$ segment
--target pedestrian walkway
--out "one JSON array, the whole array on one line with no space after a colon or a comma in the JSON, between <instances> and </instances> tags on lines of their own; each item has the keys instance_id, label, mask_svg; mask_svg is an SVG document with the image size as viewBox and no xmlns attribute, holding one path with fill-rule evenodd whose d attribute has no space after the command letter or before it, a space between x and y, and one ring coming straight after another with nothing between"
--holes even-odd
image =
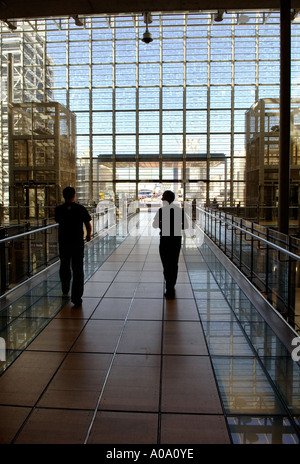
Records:
<instances>
[{"instance_id":1,"label":"pedestrian walkway","mask_svg":"<svg viewBox=\"0 0 300 464\"><path fill-rule=\"evenodd\" d=\"M74 309L70 301L61 297L57 269L53 269L45 279L17 299L2 303L1 326L16 358L0 377L0 443L133 444L185 444L276 443L299 443L299 368L225 269L216 259L202 239L185 238L180 258L176 300L165 300L164 285L158 249L159 237L157 231L151 231L152 213L141 213L135 236L109 238L91 243L86 252L86 282L82 309Z\"/></svg>"}]
</instances>

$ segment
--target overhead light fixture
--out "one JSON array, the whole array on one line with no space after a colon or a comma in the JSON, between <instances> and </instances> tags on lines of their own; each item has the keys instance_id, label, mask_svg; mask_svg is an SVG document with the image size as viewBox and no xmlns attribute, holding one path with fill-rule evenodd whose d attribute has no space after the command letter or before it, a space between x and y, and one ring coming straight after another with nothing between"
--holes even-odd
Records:
<instances>
[{"instance_id":1,"label":"overhead light fixture","mask_svg":"<svg viewBox=\"0 0 300 464\"><path fill-rule=\"evenodd\" d=\"M298 22L299 20L299 16L298 16L300 12L300 9L295 9L291 10L291 21L297 20Z\"/></svg>"},{"instance_id":2,"label":"overhead light fixture","mask_svg":"<svg viewBox=\"0 0 300 464\"><path fill-rule=\"evenodd\" d=\"M248 23L248 22L250 19L251 18L247 15L243 14L237 14L237 24L244 24Z\"/></svg>"},{"instance_id":3,"label":"overhead light fixture","mask_svg":"<svg viewBox=\"0 0 300 464\"><path fill-rule=\"evenodd\" d=\"M8 20L4 20L4 23L7 25L9 29L14 31L15 30L17 29L17 26L15 25L16 24Z\"/></svg>"},{"instance_id":4,"label":"overhead light fixture","mask_svg":"<svg viewBox=\"0 0 300 464\"><path fill-rule=\"evenodd\" d=\"M146 30L143 35L142 41L147 44L153 41L151 34L148 29L148 24L152 23L152 17L151 13L144 13L144 21L146 24Z\"/></svg>"},{"instance_id":5,"label":"overhead light fixture","mask_svg":"<svg viewBox=\"0 0 300 464\"><path fill-rule=\"evenodd\" d=\"M80 27L84 26L84 24L81 20L78 15L75 15L71 17L74 19L75 23L75 25Z\"/></svg>"},{"instance_id":6,"label":"overhead light fixture","mask_svg":"<svg viewBox=\"0 0 300 464\"><path fill-rule=\"evenodd\" d=\"M223 20L223 16L226 11L227 10L218 10L218 13L214 15L214 21L218 22L222 22Z\"/></svg>"}]
</instances>

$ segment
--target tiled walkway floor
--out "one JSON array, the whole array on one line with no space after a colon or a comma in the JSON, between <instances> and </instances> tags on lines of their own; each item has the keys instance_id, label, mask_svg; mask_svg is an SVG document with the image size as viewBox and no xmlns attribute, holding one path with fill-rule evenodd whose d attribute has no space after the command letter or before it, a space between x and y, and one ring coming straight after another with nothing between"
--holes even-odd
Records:
<instances>
[{"instance_id":1,"label":"tiled walkway floor","mask_svg":"<svg viewBox=\"0 0 300 464\"><path fill-rule=\"evenodd\" d=\"M0 443L158 444L201 443L219 444L281 441L298 443L297 435L280 399L274 390L241 327L239 320L249 323L249 313L253 323L262 328L263 323L234 286L234 282L227 276L225 280L215 260L211 259L206 246L198 247L195 239L186 239L180 258L179 274L175 300L164 300L164 286L158 248L159 236L143 234L141 224L140 235L126 237L111 254L101 248L87 252L87 273L91 276L86 283L82 309L74 309L69 301L60 299L57 272L22 298L30 301L22 327L10 332L11 337L22 337L22 331L32 332L41 319L49 318L43 329L0 377ZM299 394L299 372L293 374L293 381L298 384L293 397L287 397L298 412ZM47 299L38 307L38 287L46 295L45 284L47 289ZM148 231L151 215L147 212L143 220ZM288 361L281 348L280 358ZM16 311L16 306L10 304L10 311ZM271 334L271 345L277 344ZM274 370L272 355L269 360ZM297 412L292 416L297 423ZM93 264L99 268L93 273ZM45 316L45 307L51 315Z\"/></svg>"}]
</instances>

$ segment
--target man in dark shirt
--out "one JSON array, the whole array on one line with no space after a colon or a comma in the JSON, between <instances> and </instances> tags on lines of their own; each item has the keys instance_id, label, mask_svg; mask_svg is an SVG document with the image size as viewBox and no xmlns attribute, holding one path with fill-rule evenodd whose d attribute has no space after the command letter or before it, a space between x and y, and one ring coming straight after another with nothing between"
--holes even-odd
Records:
<instances>
[{"instance_id":1,"label":"man in dark shirt","mask_svg":"<svg viewBox=\"0 0 300 464\"><path fill-rule=\"evenodd\" d=\"M83 224L86 228L86 240L90 242L91 236L91 217L85 207L75 202L75 189L72 187L66 187L63 191L63 196L65 200L64 204L60 205L55 208L55 219L59 226L59 230L58 234L59 240L60 268L60 276L63 294L68 294L70 287L71 278L73 272L73 279L71 293L71 300L77 308L82 304L82 297L84 289L84 274L83 269L84 247L84 235Z\"/></svg>"},{"instance_id":2,"label":"man in dark shirt","mask_svg":"<svg viewBox=\"0 0 300 464\"><path fill-rule=\"evenodd\" d=\"M162 199L163 203L163 207L159 209L154 218L153 223L153 228L160 228L160 238L159 251L161 260L163 267L163 271L166 284L166 288L165 297L172 299L175 297L175 285L177 280L178 270L178 263L182 239L182 229L188 228L188 221L183 209L173 204L175 197L174 191L166 190L163 194Z\"/></svg>"}]
</instances>

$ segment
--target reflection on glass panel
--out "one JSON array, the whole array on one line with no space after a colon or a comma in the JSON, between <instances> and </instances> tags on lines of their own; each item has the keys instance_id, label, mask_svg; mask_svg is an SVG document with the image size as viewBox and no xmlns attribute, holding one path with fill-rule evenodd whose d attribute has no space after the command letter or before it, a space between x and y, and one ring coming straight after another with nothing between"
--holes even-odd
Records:
<instances>
[{"instance_id":1,"label":"reflection on glass panel","mask_svg":"<svg viewBox=\"0 0 300 464\"><path fill-rule=\"evenodd\" d=\"M182 154L182 135L180 134L174 134L170 135L163 135L162 139L163 141L163 154L169 154L178 155Z\"/></svg>"},{"instance_id":2,"label":"reflection on glass panel","mask_svg":"<svg viewBox=\"0 0 300 464\"><path fill-rule=\"evenodd\" d=\"M205 161L199 161L191 162L187 161L186 166L186 179L189 180L198 180L196 181L207 178L207 162Z\"/></svg>"},{"instance_id":3,"label":"reflection on glass panel","mask_svg":"<svg viewBox=\"0 0 300 464\"><path fill-rule=\"evenodd\" d=\"M94 112L93 115L93 133L96 134L112 134L112 113L110 112Z\"/></svg>"},{"instance_id":4,"label":"reflection on glass panel","mask_svg":"<svg viewBox=\"0 0 300 464\"><path fill-rule=\"evenodd\" d=\"M191 135L187 134L186 137L186 154L205 154L206 156L207 148L207 135L205 134L196 134L196 133Z\"/></svg>"},{"instance_id":5,"label":"reflection on glass panel","mask_svg":"<svg viewBox=\"0 0 300 464\"><path fill-rule=\"evenodd\" d=\"M235 65L235 84L253 84L253 82L255 82L256 73L256 69L255 62L247 62L243 61L245 62L236 62Z\"/></svg>"},{"instance_id":6,"label":"reflection on glass panel","mask_svg":"<svg viewBox=\"0 0 300 464\"><path fill-rule=\"evenodd\" d=\"M236 321L202 321L203 329L206 336L209 351L211 355L225 355L229 356L235 353L239 356L251 356L253 352L243 333L243 332L239 325ZM202 298L213 299L218 299L214 295L214 291L208 287L208 289L203 293ZM215 293L220 293L217 289Z\"/></svg>"},{"instance_id":7,"label":"reflection on glass panel","mask_svg":"<svg viewBox=\"0 0 300 464\"><path fill-rule=\"evenodd\" d=\"M89 113L87 112L83 113L77 113L76 118L76 124L77 134L83 135L84 133L85 135L89 134L90 129L89 128Z\"/></svg>"},{"instance_id":8,"label":"reflection on glass panel","mask_svg":"<svg viewBox=\"0 0 300 464\"><path fill-rule=\"evenodd\" d=\"M186 73L187 85L207 85L207 63L195 63L191 62L186 64Z\"/></svg>"},{"instance_id":9,"label":"reflection on glass panel","mask_svg":"<svg viewBox=\"0 0 300 464\"><path fill-rule=\"evenodd\" d=\"M183 128L183 115L182 111L164 111L163 114L163 132L166 133L181 133Z\"/></svg>"},{"instance_id":10,"label":"reflection on glass panel","mask_svg":"<svg viewBox=\"0 0 300 464\"><path fill-rule=\"evenodd\" d=\"M134 86L136 83L136 65L134 64L117 64L115 68L115 73L116 85L121 86Z\"/></svg>"},{"instance_id":11,"label":"reflection on glass panel","mask_svg":"<svg viewBox=\"0 0 300 464\"><path fill-rule=\"evenodd\" d=\"M141 134L150 133L155 134L155 133L159 134L160 120L160 115L158 111L140 111L139 114L139 131Z\"/></svg>"},{"instance_id":12,"label":"reflection on glass panel","mask_svg":"<svg viewBox=\"0 0 300 464\"><path fill-rule=\"evenodd\" d=\"M93 96L92 94L93 102L93 110L99 110L103 111L112 110L112 89L107 89L103 88L105 89L93 89Z\"/></svg>"},{"instance_id":13,"label":"reflection on glass panel","mask_svg":"<svg viewBox=\"0 0 300 464\"><path fill-rule=\"evenodd\" d=\"M117 135L115 139L116 139L116 154L119 155L126 154L131 155L135 155L136 151L136 136L134 135Z\"/></svg>"},{"instance_id":14,"label":"reflection on glass panel","mask_svg":"<svg viewBox=\"0 0 300 464\"><path fill-rule=\"evenodd\" d=\"M81 41L82 42L72 42L70 43L69 52L69 58L70 64L85 64L87 60L86 59L89 53L89 42L85 42Z\"/></svg>"},{"instance_id":15,"label":"reflection on glass panel","mask_svg":"<svg viewBox=\"0 0 300 464\"><path fill-rule=\"evenodd\" d=\"M77 147L76 145L77 151L76 155L80 157L82 156L86 156L89 152L89 137L87 136L77 136Z\"/></svg>"},{"instance_id":16,"label":"reflection on glass panel","mask_svg":"<svg viewBox=\"0 0 300 464\"><path fill-rule=\"evenodd\" d=\"M159 154L159 135L140 135L139 138L139 154L141 155L145 155L153 156L157 158Z\"/></svg>"},{"instance_id":17,"label":"reflection on glass panel","mask_svg":"<svg viewBox=\"0 0 300 464\"><path fill-rule=\"evenodd\" d=\"M115 91L115 102L117 110L135 110L136 108L136 89L134 88L117 88Z\"/></svg>"},{"instance_id":18,"label":"reflection on glass panel","mask_svg":"<svg viewBox=\"0 0 300 464\"><path fill-rule=\"evenodd\" d=\"M231 84L231 63L229 62L214 62L212 63L211 64L211 84L214 85L226 84L229 85Z\"/></svg>"},{"instance_id":19,"label":"reflection on glass panel","mask_svg":"<svg viewBox=\"0 0 300 464\"><path fill-rule=\"evenodd\" d=\"M207 42L206 38L196 37L192 37L188 36L186 42L186 51L187 61L202 61L207 60ZM190 28L189 34L193 34L194 30ZM197 34L197 30L196 28L195 35L199 35Z\"/></svg>"},{"instance_id":20,"label":"reflection on glass panel","mask_svg":"<svg viewBox=\"0 0 300 464\"><path fill-rule=\"evenodd\" d=\"M210 151L212 154L215 153L224 154L227 156L231 155L230 154L230 145L231 147L230 138L230 134L219 134L215 133L217 134L211 134L210 141Z\"/></svg>"},{"instance_id":21,"label":"reflection on glass panel","mask_svg":"<svg viewBox=\"0 0 300 464\"><path fill-rule=\"evenodd\" d=\"M157 162L140 162L139 165L139 179L142 180L158 180L159 178L159 163Z\"/></svg>"},{"instance_id":22,"label":"reflection on glass panel","mask_svg":"<svg viewBox=\"0 0 300 464\"><path fill-rule=\"evenodd\" d=\"M198 132L206 133L207 131L207 111L202 111L194 110L188 111L187 109L186 114L186 132L189 133L194 133L192 132L200 133Z\"/></svg>"},{"instance_id":23,"label":"reflection on glass panel","mask_svg":"<svg viewBox=\"0 0 300 464\"><path fill-rule=\"evenodd\" d=\"M224 60L229 61L231 60L232 52L232 45L231 38L230 36L228 37L223 37L221 42L219 38L212 38L211 41L211 59L215 61L220 60Z\"/></svg>"},{"instance_id":24,"label":"reflection on glass panel","mask_svg":"<svg viewBox=\"0 0 300 464\"><path fill-rule=\"evenodd\" d=\"M234 107L238 109L239 108L247 109L251 107L251 106L255 100L255 86L247 85L235 85L234 90Z\"/></svg>"},{"instance_id":25,"label":"reflection on glass panel","mask_svg":"<svg viewBox=\"0 0 300 464\"><path fill-rule=\"evenodd\" d=\"M89 108L89 93L88 89L71 89L70 92L70 109L75 112L78 111L88 110Z\"/></svg>"},{"instance_id":26,"label":"reflection on glass panel","mask_svg":"<svg viewBox=\"0 0 300 464\"><path fill-rule=\"evenodd\" d=\"M116 134L136 133L136 114L134 111L130 112L126 112L117 112L115 116L116 126Z\"/></svg>"},{"instance_id":27,"label":"reflection on glass panel","mask_svg":"<svg viewBox=\"0 0 300 464\"><path fill-rule=\"evenodd\" d=\"M178 180L182 179L182 162L177 162L173 161L171 162L163 162L162 165L162 175L163 179Z\"/></svg>"},{"instance_id":28,"label":"reflection on glass panel","mask_svg":"<svg viewBox=\"0 0 300 464\"><path fill-rule=\"evenodd\" d=\"M70 87L78 88L79 87L83 87L88 88L89 86L89 67L85 65L74 65L69 67L70 73Z\"/></svg>"},{"instance_id":29,"label":"reflection on glass panel","mask_svg":"<svg viewBox=\"0 0 300 464\"><path fill-rule=\"evenodd\" d=\"M136 197L136 183L134 182L131 183L127 182L118 182L116 185L116 193L117 199L121 194L125 194L126 195L128 199L135 199Z\"/></svg>"},{"instance_id":30,"label":"reflection on glass panel","mask_svg":"<svg viewBox=\"0 0 300 464\"><path fill-rule=\"evenodd\" d=\"M232 91L231 86L211 86L210 93L210 105L211 109L216 109L225 108L229 109L231 106L231 97Z\"/></svg>"},{"instance_id":31,"label":"reflection on glass panel","mask_svg":"<svg viewBox=\"0 0 300 464\"><path fill-rule=\"evenodd\" d=\"M183 88L181 87L171 87L169 88L163 88L163 103L162 101L163 108L168 109L181 109L182 111L183 103Z\"/></svg>"},{"instance_id":32,"label":"reflection on glass panel","mask_svg":"<svg viewBox=\"0 0 300 464\"><path fill-rule=\"evenodd\" d=\"M234 444L298 444L299 442L296 431L288 418L283 416L265 417L239 416L227 418L233 441Z\"/></svg>"},{"instance_id":33,"label":"reflection on glass panel","mask_svg":"<svg viewBox=\"0 0 300 464\"><path fill-rule=\"evenodd\" d=\"M116 41L116 45L115 58L117 62L135 62L136 58L136 52L135 47L136 43L135 40L127 40L117 39Z\"/></svg>"},{"instance_id":34,"label":"reflection on glass panel","mask_svg":"<svg viewBox=\"0 0 300 464\"><path fill-rule=\"evenodd\" d=\"M92 46L92 55L93 63L97 64L102 63L111 63L112 61L112 49L111 44L108 40L107 42L103 40L104 41L93 41ZM105 30L104 28L100 33L105 34ZM94 38L96 34L94 30L93 35ZM96 31L98 32L99 35L100 31ZM100 37L103 38L103 36Z\"/></svg>"},{"instance_id":35,"label":"reflection on glass panel","mask_svg":"<svg viewBox=\"0 0 300 464\"><path fill-rule=\"evenodd\" d=\"M159 109L159 88L154 88L148 87L150 88L140 88L139 91L139 110Z\"/></svg>"},{"instance_id":36,"label":"reflection on glass panel","mask_svg":"<svg viewBox=\"0 0 300 464\"><path fill-rule=\"evenodd\" d=\"M226 201L228 202L230 198L230 185L226 182L210 182L210 188L209 192L210 194L210 199L212 202L215 198L221 208L221 206L226 206Z\"/></svg>"},{"instance_id":37,"label":"reflection on glass panel","mask_svg":"<svg viewBox=\"0 0 300 464\"><path fill-rule=\"evenodd\" d=\"M103 64L101 65L93 65L92 70L92 81L94 86L97 87L112 87L112 66L107 64Z\"/></svg>"},{"instance_id":38,"label":"reflection on glass panel","mask_svg":"<svg viewBox=\"0 0 300 464\"><path fill-rule=\"evenodd\" d=\"M99 180L102 182L112 181L113 179L113 165L112 161L108 162L101 160L101 156L99 159L93 159L93 180Z\"/></svg>"},{"instance_id":39,"label":"reflection on glass panel","mask_svg":"<svg viewBox=\"0 0 300 464\"><path fill-rule=\"evenodd\" d=\"M211 110L210 123L210 129L212 133L215 132L215 133L230 132L231 130L231 114L230 110L226 111L227 110Z\"/></svg>"},{"instance_id":40,"label":"reflection on glass panel","mask_svg":"<svg viewBox=\"0 0 300 464\"><path fill-rule=\"evenodd\" d=\"M135 180L136 178L136 163L134 162L116 162L116 180L120 181L125 180Z\"/></svg>"},{"instance_id":41,"label":"reflection on glass panel","mask_svg":"<svg viewBox=\"0 0 300 464\"><path fill-rule=\"evenodd\" d=\"M224 407L226 412L232 414L280 414L284 413L283 407L270 384L257 359L253 358L222 357L222 358L213 357L212 359L219 386Z\"/></svg>"},{"instance_id":42,"label":"reflection on glass panel","mask_svg":"<svg viewBox=\"0 0 300 464\"><path fill-rule=\"evenodd\" d=\"M150 86L159 85L160 81L160 67L158 63L151 63L151 71L149 74L149 64L145 64L141 63L139 66L139 85L142 86Z\"/></svg>"},{"instance_id":43,"label":"reflection on glass panel","mask_svg":"<svg viewBox=\"0 0 300 464\"><path fill-rule=\"evenodd\" d=\"M202 206L205 204L206 200L206 183L204 182L199 181L197 182L190 182L186 184L186 201L196 199L198 203L198 206Z\"/></svg>"},{"instance_id":44,"label":"reflection on glass panel","mask_svg":"<svg viewBox=\"0 0 300 464\"><path fill-rule=\"evenodd\" d=\"M201 87L187 87L186 90L186 108L189 109L206 109L207 107L207 88L208 87L205 86Z\"/></svg>"},{"instance_id":45,"label":"reflection on glass panel","mask_svg":"<svg viewBox=\"0 0 300 464\"><path fill-rule=\"evenodd\" d=\"M163 85L183 85L183 64L181 63L164 63L163 66Z\"/></svg>"},{"instance_id":46,"label":"reflection on glass panel","mask_svg":"<svg viewBox=\"0 0 300 464\"><path fill-rule=\"evenodd\" d=\"M107 136L103 135L105 136L94 136L92 140L93 140L93 150L94 156L97 155L101 155L106 154L111 155L112 153L112 148L113 140L112 136Z\"/></svg>"}]
</instances>

